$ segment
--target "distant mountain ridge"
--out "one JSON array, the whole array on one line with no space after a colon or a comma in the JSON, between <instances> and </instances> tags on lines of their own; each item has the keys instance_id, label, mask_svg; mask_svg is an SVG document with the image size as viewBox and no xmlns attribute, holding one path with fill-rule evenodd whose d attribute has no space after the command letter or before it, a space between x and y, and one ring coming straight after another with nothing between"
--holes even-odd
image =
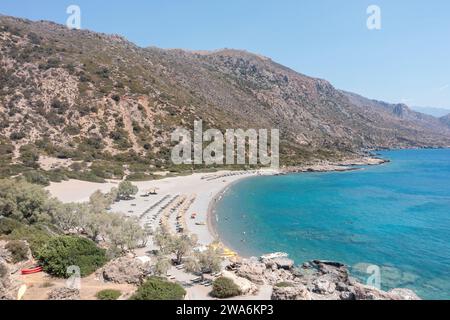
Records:
<instances>
[{"instance_id":1,"label":"distant mountain ridge","mask_svg":"<svg viewBox=\"0 0 450 320\"><path fill-rule=\"evenodd\" d=\"M88 161L99 160L116 163L145 162L156 168L169 168L170 146L170 133L179 126L192 128L194 120L202 119L206 126L220 129L235 128L278 128L282 132L281 161L285 166L319 159L344 157L359 154L362 150L382 148L435 147L450 146L450 129L442 120L410 110L406 105L385 103L335 89L328 81L300 74L265 57L243 51L227 49L210 52L195 52L154 48L141 48L119 36L102 34L84 30L69 30L65 27L51 22L32 22L27 20L2 16L0 22L0 141L13 148L16 157L20 148L32 144L42 154Z\"/></svg>"},{"instance_id":2,"label":"distant mountain ridge","mask_svg":"<svg viewBox=\"0 0 450 320\"><path fill-rule=\"evenodd\" d=\"M412 106L414 107L410 107L415 111L426 114L434 116L439 118L447 115L450 114L450 109L441 108L431 107L426 107Z\"/></svg>"}]
</instances>

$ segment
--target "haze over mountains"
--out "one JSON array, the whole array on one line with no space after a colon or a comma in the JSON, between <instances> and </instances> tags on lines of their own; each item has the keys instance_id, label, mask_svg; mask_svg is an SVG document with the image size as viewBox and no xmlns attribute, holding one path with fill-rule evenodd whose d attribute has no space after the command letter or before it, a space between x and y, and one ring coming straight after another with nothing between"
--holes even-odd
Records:
<instances>
[{"instance_id":1,"label":"haze over mountains","mask_svg":"<svg viewBox=\"0 0 450 320\"><path fill-rule=\"evenodd\" d=\"M431 107L425 107L413 106L412 109L418 112L419 112L437 117L442 117L447 115L450 114L450 109L441 108Z\"/></svg>"},{"instance_id":2,"label":"haze over mountains","mask_svg":"<svg viewBox=\"0 0 450 320\"><path fill-rule=\"evenodd\" d=\"M405 105L370 100L355 94L338 90L325 80L305 76L262 56L242 51L227 49L210 52L196 52L139 47L118 36L101 34L84 30L69 30L64 26L49 22L34 22L0 15L0 138L3 144L13 146L15 154L20 147L31 143L43 154L87 160L100 159L107 161L144 160L157 167L168 166L171 144L170 133L179 126L192 128L194 120L202 119L206 126L220 129L235 128L278 128L282 134L281 151L281 164L296 164L320 158L337 158L376 148L437 147L450 146L450 127L448 121L413 111Z\"/></svg>"}]
</instances>

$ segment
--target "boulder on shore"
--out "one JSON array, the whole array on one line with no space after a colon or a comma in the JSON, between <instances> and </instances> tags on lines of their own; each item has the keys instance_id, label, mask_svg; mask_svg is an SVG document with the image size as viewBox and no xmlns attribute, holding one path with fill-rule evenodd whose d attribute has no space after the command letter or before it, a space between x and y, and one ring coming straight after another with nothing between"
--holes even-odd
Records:
<instances>
[{"instance_id":1,"label":"boulder on shore","mask_svg":"<svg viewBox=\"0 0 450 320\"><path fill-rule=\"evenodd\" d=\"M111 261L102 268L99 272L100 276L102 276L105 281L112 282L120 284L129 284L140 285L148 275L150 272L150 264L139 259L134 257L126 256Z\"/></svg>"},{"instance_id":2,"label":"boulder on shore","mask_svg":"<svg viewBox=\"0 0 450 320\"><path fill-rule=\"evenodd\" d=\"M278 258L262 259L260 261L252 258L243 260L237 267L236 275L245 278L256 284L262 285L265 284L269 284L273 285L280 282L293 280L293 275L291 271L293 270L294 263L291 259L276 257Z\"/></svg>"},{"instance_id":3,"label":"boulder on shore","mask_svg":"<svg viewBox=\"0 0 450 320\"><path fill-rule=\"evenodd\" d=\"M311 300L311 295L307 288L305 286L301 285L296 285L292 284L294 285L283 286L279 286L275 285L273 288L271 300Z\"/></svg>"},{"instance_id":4,"label":"boulder on shore","mask_svg":"<svg viewBox=\"0 0 450 320\"><path fill-rule=\"evenodd\" d=\"M294 266L294 261L290 259L283 257L276 257L278 258L266 259L262 259L261 262L265 264L267 268L269 268L273 270L280 269L287 270L291 270Z\"/></svg>"},{"instance_id":5,"label":"boulder on shore","mask_svg":"<svg viewBox=\"0 0 450 320\"><path fill-rule=\"evenodd\" d=\"M240 277L245 278L256 284L265 284L265 279L264 274L266 270L266 265L263 263L255 261L250 259L251 260L244 260L240 266L238 268L236 274Z\"/></svg>"},{"instance_id":6,"label":"boulder on shore","mask_svg":"<svg viewBox=\"0 0 450 320\"><path fill-rule=\"evenodd\" d=\"M231 279L239 288L241 293L244 295L253 295L257 293L258 291L258 286L253 283L249 280L241 277L238 277L236 274L229 271L223 271L222 274L223 277Z\"/></svg>"}]
</instances>

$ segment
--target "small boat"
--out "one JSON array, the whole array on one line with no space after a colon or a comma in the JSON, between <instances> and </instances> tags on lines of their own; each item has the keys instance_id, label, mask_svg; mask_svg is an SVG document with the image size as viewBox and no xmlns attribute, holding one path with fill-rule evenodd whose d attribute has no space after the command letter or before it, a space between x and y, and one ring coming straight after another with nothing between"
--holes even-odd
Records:
<instances>
[{"instance_id":1,"label":"small boat","mask_svg":"<svg viewBox=\"0 0 450 320\"><path fill-rule=\"evenodd\" d=\"M21 272L22 275L28 275L38 273L43 271L43 268L41 267L33 267L35 268L26 269L22 269Z\"/></svg>"},{"instance_id":2,"label":"small boat","mask_svg":"<svg viewBox=\"0 0 450 320\"><path fill-rule=\"evenodd\" d=\"M263 255L260 258L263 260L268 260L278 258L287 258L289 255L286 253L280 252L276 252L278 253L275 253Z\"/></svg>"}]
</instances>

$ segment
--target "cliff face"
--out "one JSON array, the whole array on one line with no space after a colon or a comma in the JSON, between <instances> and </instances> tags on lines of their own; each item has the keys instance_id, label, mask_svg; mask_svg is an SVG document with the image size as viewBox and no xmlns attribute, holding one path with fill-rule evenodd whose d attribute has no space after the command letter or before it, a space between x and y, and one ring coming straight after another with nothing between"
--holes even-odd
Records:
<instances>
[{"instance_id":1,"label":"cliff face","mask_svg":"<svg viewBox=\"0 0 450 320\"><path fill-rule=\"evenodd\" d=\"M294 164L317 158L338 157L358 152L368 148L444 146L450 145L450 128L438 119L411 111L406 105L396 105L375 101L337 90L327 81L308 77L278 64L267 58L246 52L228 49L211 52L194 52L139 47L118 36L100 34L88 31L69 30L63 26L48 22L35 22L0 15L0 140L6 149L14 148L13 157L17 156L19 148L33 143L40 153L84 160L131 161L144 159L150 164L165 167L170 154L170 133L178 126L192 128L194 120L203 119L205 126L221 129L232 128L279 128L282 134L281 157L282 164Z\"/></svg>"}]
</instances>

